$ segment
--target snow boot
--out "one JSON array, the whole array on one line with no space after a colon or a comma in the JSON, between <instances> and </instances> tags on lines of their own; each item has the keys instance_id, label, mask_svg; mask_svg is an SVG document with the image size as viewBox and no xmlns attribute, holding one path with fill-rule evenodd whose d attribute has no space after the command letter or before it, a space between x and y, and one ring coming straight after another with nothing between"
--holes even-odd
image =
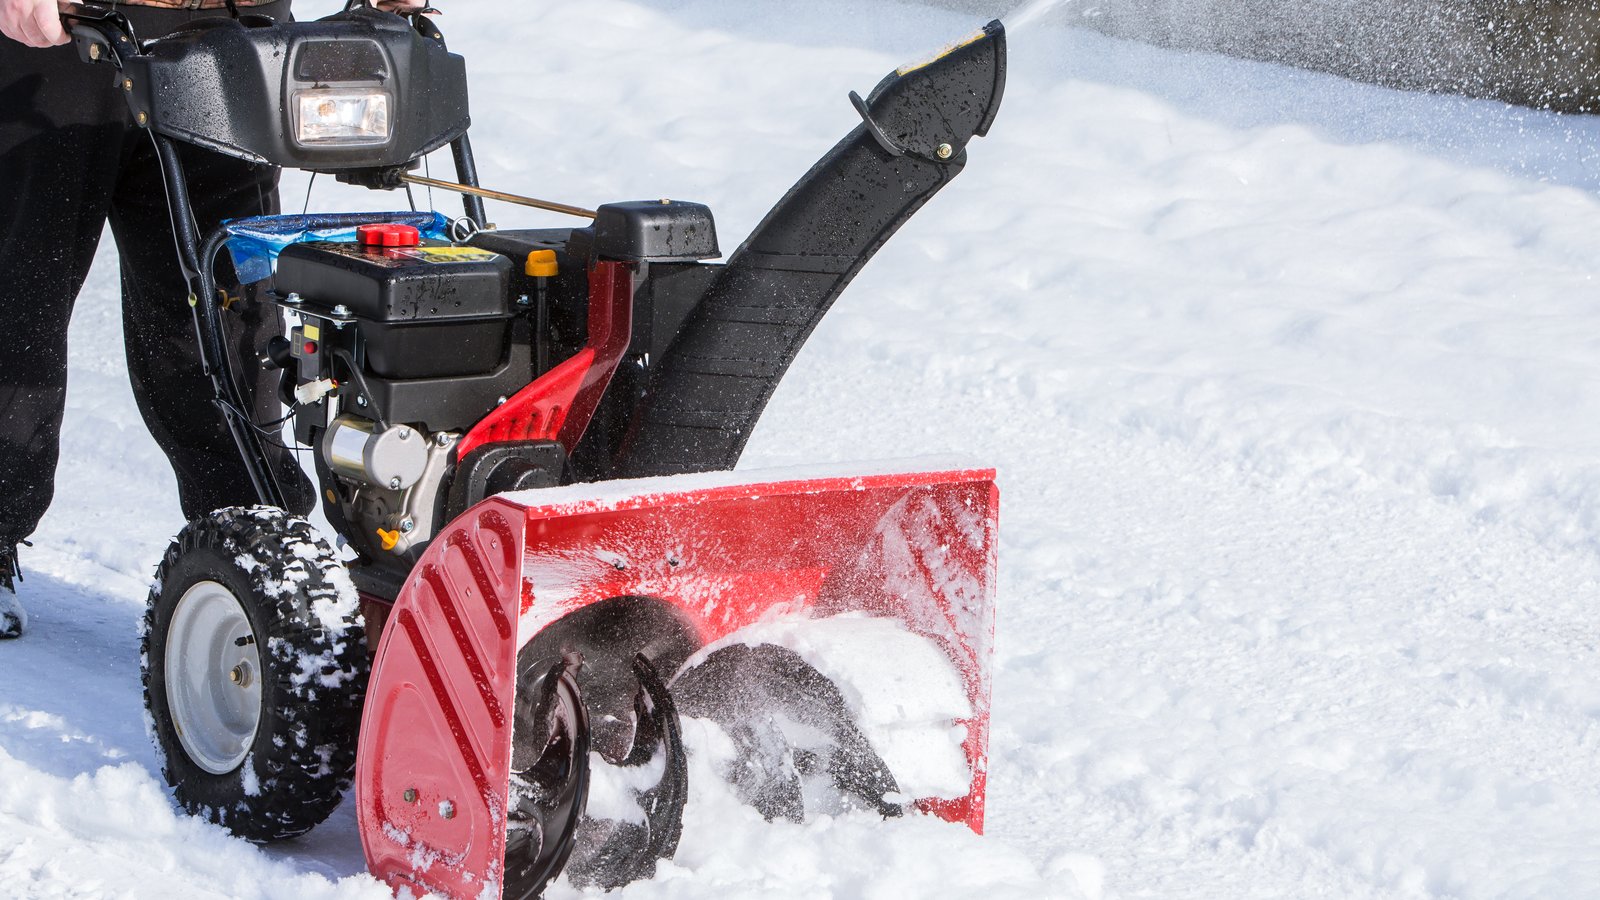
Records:
<instances>
[{"instance_id":1,"label":"snow boot","mask_svg":"<svg viewBox=\"0 0 1600 900\"><path fill-rule=\"evenodd\" d=\"M27 625L27 615L15 594L15 582L21 580L21 574L17 559L16 544L0 545L0 590L0 622L0 640L20 637Z\"/></svg>"}]
</instances>

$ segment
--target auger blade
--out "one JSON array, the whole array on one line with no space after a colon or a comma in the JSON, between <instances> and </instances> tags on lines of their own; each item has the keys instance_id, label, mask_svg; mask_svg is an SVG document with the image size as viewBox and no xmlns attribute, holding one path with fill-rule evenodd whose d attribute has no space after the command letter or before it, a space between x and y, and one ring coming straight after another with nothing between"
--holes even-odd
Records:
<instances>
[{"instance_id":1,"label":"auger blade","mask_svg":"<svg viewBox=\"0 0 1600 900\"><path fill-rule=\"evenodd\" d=\"M615 767L630 773L660 767L661 775L647 788L631 787L626 792L643 821L624 814L623 818L602 818L598 812L581 822L579 848L567 869L574 886L611 889L654 876L657 860L673 857L681 835L683 810L688 794L687 766L676 704L659 674L644 654L637 654L632 668L640 686L635 701L633 744L628 754Z\"/></svg>"},{"instance_id":2,"label":"auger blade","mask_svg":"<svg viewBox=\"0 0 1600 900\"><path fill-rule=\"evenodd\" d=\"M683 715L714 721L731 739L738 753L723 775L735 786L741 800L755 807L769 821L779 818L801 823L805 818L805 779L826 778L835 792L886 816L900 816L902 809L888 798L899 791L894 776L860 730L840 689L795 651L772 644L732 644L714 652L677 676L670 687Z\"/></svg>"},{"instance_id":3,"label":"auger blade","mask_svg":"<svg viewBox=\"0 0 1600 900\"><path fill-rule=\"evenodd\" d=\"M509 784L509 801L502 896L508 900L531 900L540 896L545 886L561 872L573 849L588 793L589 771L589 721L574 675L581 662L574 656L541 670L535 665L525 666L520 673Z\"/></svg>"}]
</instances>

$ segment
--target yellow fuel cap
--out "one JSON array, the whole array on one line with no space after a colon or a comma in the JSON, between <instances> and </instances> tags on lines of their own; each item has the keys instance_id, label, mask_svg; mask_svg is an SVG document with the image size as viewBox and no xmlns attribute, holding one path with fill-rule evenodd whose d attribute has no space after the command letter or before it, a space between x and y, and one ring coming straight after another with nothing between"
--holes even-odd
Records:
<instances>
[{"instance_id":1,"label":"yellow fuel cap","mask_svg":"<svg viewBox=\"0 0 1600 900\"><path fill-rule=\"evenodd\" d=\"M552 277L557 275L559 271L556 252L547 249L531 251L528 255L525 264L525 273L531 277Z\"/></svg>"},{"instance_id":2,"label":"yellow fuel cap","mask_svg":"<svg viewBox=\"0 0 1600 900\"><path fill-rule=\"evenodd\" d=\"M394 549L398 542L400 536L400 532L396 530L390 530L378 529L376 532L380 540L382 548L386 551L390 551Z\"/></svg>"}]
</instances>

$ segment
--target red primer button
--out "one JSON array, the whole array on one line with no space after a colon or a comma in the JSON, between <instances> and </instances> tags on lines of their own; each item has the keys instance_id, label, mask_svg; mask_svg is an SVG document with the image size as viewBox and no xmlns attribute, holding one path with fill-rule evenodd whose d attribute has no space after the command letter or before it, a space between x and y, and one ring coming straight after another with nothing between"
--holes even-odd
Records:
<instances>
[{"instance_id":1,"label":"red primer button","mask_svg":"<svg viewBox=\"0 0 1600 900\"><path fill-rule=\"evenodd\" d=\"M362 244L368 246L393 247L411 247L418 246L420 242L420 234L417 228L405 224L386 223L357 226L358 241Z\"/></svg>"}]
</instances>

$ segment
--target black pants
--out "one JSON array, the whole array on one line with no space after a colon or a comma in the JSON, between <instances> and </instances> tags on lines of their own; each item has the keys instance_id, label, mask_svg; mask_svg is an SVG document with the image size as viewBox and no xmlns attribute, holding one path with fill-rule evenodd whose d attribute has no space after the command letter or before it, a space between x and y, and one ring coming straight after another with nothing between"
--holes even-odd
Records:
<instances>
[{"instance_id":1,"label":"black pants","mask_svg":"<svg viewBox=\"0 0 1600 900\"><path fill-rule=\"evenodd\" d=\"M201 367L186 284L179 267L160 169L150 134L134 126L110 66L84 64L71 45L40 50L0 38L0 327L7 338L0 346L0 542L13 543L33 532L52 499L67 372L67 329L74 301L86 277L105 223L109 221L120 253L126 361L140 413L176 471L182 509L191 518L222 506L256 503L256 495ZM277 212L277 170L183 145L181 155L202 237L222 219ZM190 19L218 13L124 7L142 38L164 34ZM229 314L241 346L260 346L277 327L276 313L252 308ZM250 10L287 20L288 0ZM286 472L287 452L273 463Z\"/></svg>"}]
</instances>

